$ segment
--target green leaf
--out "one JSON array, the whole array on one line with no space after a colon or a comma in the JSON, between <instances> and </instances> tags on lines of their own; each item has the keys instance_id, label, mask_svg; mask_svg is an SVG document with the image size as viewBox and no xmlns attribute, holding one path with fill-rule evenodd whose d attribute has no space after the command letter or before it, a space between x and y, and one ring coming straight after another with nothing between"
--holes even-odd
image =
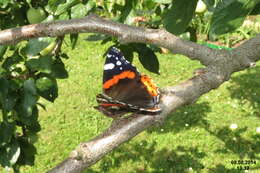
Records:
<instances>
[{"instance_id":1,"label":"green leaf","mask_svg":"<svg viewBox=\"0 0 260 173\"><path fill-rule=\"evenodd\" d=\"M135 11L136 10L131 10L124 22L124 23L129 25L133 25L135 21L135 18L137 15Z\"/></svg>"},{"instance_id":2,"label":"green leaf","mask_svg":"<svg viewBox=\"0 0 260 173\"><path fill-rule=\"evenodd\" d=\"M135 50L135 46L133 44L130 44L126 45L119 45L118 47L122 52L126 59L130 62L134 61L133 60L133 54Z\"/></svg>"},{"instance_id":3,"label":"green leaf","mask_svg":"<svg viewBox=\"0 0 260 173\"><path fill-rule=\"evenodd\" d=\"M17 162L21 152L21 149L18 142L15 140L12 141L12 142L0 150L0 162L4 167L8 166L6 167L11 167L13 165Z\"/></svg>"},{"instance_id":4,"label":"green leaf","mask_svg":"<svg viewBox=\"0 0 260 173\"><path fill-rule=\"evenodd\" d=\"M50 55L57 45L56 41L51 42L47 47L46 47L39 52L39 53L41 56L45 56Z\"/></svg>"},{"instance_id":5,"label":"green leaf","mask_svg":"<svg viewBox=\"0 0 260 173\"><path fill-rule=\"evenodd\" d=\"M187 32L180 34L179 37L185 40L190 40L190 32Z\"/></svg>"},{"instance_id":6,"label":"green leaf","mask_svg":"<svg viewBox=\"0 0 260 173\"><path fill-rule=\"evenodd\" d=\"M139 56L139 59L144 68L151 72L158 74L159 74L159 62L155 53L148 47L144 44L136 44L136 50Z\"/></svg>"},{"instance_id":7,"label":"green leaf","mask_svg":"<svg viewBox=\"0 0 260 173\"><path fill-rule=\"evenodd\" d=\"M56 80L47 76L42 76L42 77L36 80L36 84L37 90L39 94L39 95L48 100L52 102L57 98L58 94L58 89Z\"/></svg>"},{"instance_id":8,"label":"green leaf","mask_svg":"<svg viewBox=\"0 0 260 173\"><path fill-rule=\"evenodd\" d=\"M22 115L22 112L17 112L19 117L19 126L22 126L26 128L26 132L27 134L29 130L30 131L34 133L39 132L41 128L39 123L38 120L39 112L37 106L37 105L33 106L32 107L31 116Z\"/></svg>"},{"instance_id":9,"label":"green leaf","mask_svg":"<svg viewBox=\"0 0 260 173\"><path fill-rule=\"evenodd\" d=\"M107 3L104 3L104 9L109 13L113 13L113 10L116 10L114 8L116 3L118 2L115 1L111 1Z\"/></svg>"},{"instance_id":10,"label":"green leaf","mask_svg":"<svg viewBox=\"0 0 260 173\"><path fill-rule=\"evenodd\" d=\"M23 87L23 84L24 80L23 79L15 78L11 80L8 80L10 85L9 86L11 91L9 92L13 92L11 93L15 94L13 93Z\"/></svg>"},{"instance_id":11,"label":"green leaf","mask_svg":"<svg viewBox=\"0 0 260 173\"><path fill-rule=\"evenodd\" d=\"M54 39L52 38L37 38L33 39L30 39L27 45L26 46L25 51L27 55L28 56L30 57L38 55L39 52L43 49L47 47L50 43L54 41Z\"/></svg>"},{"instance_id":12,"label":"green leaf","mask_svg":"<svg viewBox=\"0 0 260 173\"><path fill-rule=\"evenodd\" d=\"M188 27L187 30L190 34L190 36L189 40L195 42L197 42L197 37L196 28L190 27Z\"/></svg>"},{"instance_id":13,"label":"green leaf","mask_svg":"<svg viewBox=\"0 0 260 173\"><path fill-rule=\"evenodd\" d=\"M58 20L67 20L71 19L69 12L64 12L66 13L63 13L58 16Z\"/></svg>"},{"instance_id":14,"label":"green leaf","mask_svg":"<svg viewBox=\"0 0 260 173\"><path fill-rule=\"evenodd\" d=\"M4 46L0 45L0 61L2 61L4 55L7 50L8 46L4 45L2 45Z\"/></svg>"},{"instance_id":15,"label":"green leaf","mask_svg":"<svg viewBox=\"0 0 260 173\"><path fill-rule=\"evenodd\" d=\"M136 0L129 0L127 1L126 1L124 6L121 11L121 16L120 14L119 22L123 22L123 24L131 13L132 15L135 6L136 6L138 1Z\"/></svg>"},{"instance_id":16,"label":"green leaf","mask_svg":"<svg viewBox=\"0 0 260 173\"><path fill-rule=\"evenodd\" d=\"M29 117L33 115L33 108L35 107L37 100L38 100L36 87L34 79L29 79L25 81L23 86L24 92L24 94L22 99L21 108L21 112L24 117Z\"/></svg>"},{"instance_id":17,"label":"green leaf","mask_svg":"<svg viewBox=\"0 0 260 173\"><path fill-rule=\"evenodd\" d=\"M38 132L41 130L41 127L38 121L36 121L30 125L27 126L27 129L31 132L37 133Z\"/></svg>"},{"instance_id":18,"label":"green leaf","mask_svg":"<svg viewBox=\"0 0 260 173\"><path fill-rule=\"evenodd\" d=\"M209 34L213 37L214 35L218 35L225 34L225 33L233 31L242 25L246 17L254 8L259 1L260 0L226 0L224 1L219 1L213 14L211 22L210 30Z\"/></svg>"},{"instance_id":19,"label":"green leaf","mask_svg":"<svg viewBox=\"0 0 260 173\"><path fill-rule=\"evenodd\" d=\"M59 2L56 10L54 14L55 15L57 16L67 11L72 7L77 4L81 2L80 0L66 0L66 2L62 4Z\"/></svg>"},{"instance_id":20,"label":"green leaf","mask_svg":"<svg viewBox=\"0 0 260 173\"><path fill-rule=\"evenodd\" d=\"M14 65L18 64L19 62L23 61L23 59L20 55L15 52L12 56L6 58L2 65L3 68L9 71L12 71L14 69Z\"/></svg>"},{"instance_id":21,"label":"green leaf","mask_svg":"<svg viewBox=\"0 0 260 173\"><path fill-rule=\"evenodd\" d=\"M52 71L51 75L56 78L61 79L69 78L68 77L68 73L66 69L65 70L65 66L61 59L60 59L56 57L56 58L53 63L52 66L51 71Z\"/></svg>"},{"instance_id":22,"label":"green leaf","mask_svg":"<svg viewBox=\"0 0 260 173\"><path fill-rule=\"evenodd\" d=\"M111 38L111 37L106 35L100 34L94 34L90 35L86 38L83 40L90 41L96 41L105 40L103 39Z\"/></svg>"},{"instance_id":23,"label":"green leaf","mask_svg":"<svg viewBox=\"0 0 260 173\"><path fill-rule=\"evenodd\" d=\"M36 153L36 149L34 145L29 142L28 141L28 140L22 137L19 137L18 139L19 145L20 143L21 153L17 163L21 165L32 165L30 166L34 165L34 162Z\"/></svg>"},{"instance_id":24,"label":"green leaf","mask_svg":"<svg viewBox=\"0 0 260 173\"><path fill-rule=\"evenodd\" d=\"M50 14L53 15L57 8L59 4L60 3L64 1L65 0L48 0L48 4L45 6L45 10Z\"/></svg>"},{"instance_id":25,"label":"green leaf","mask_svg":"<svg viewBox=\"0 0 260 173\"><path fill-rule=\"evenodd\" d=\"M14 135L15 129L15 124L13 123L4 122L0 123L0 148L8 144L8 142L9 144L11 140L13 135Z\"/></svg>"},{"instance_id":26,"label":"green leaf","mask_svg":"<svg viewBox=\"0 0 260 173\"><path fill-rule=\"evenodd\" d=\"M3 78L0 78L0 102L2 106L3 109L9 111L7 110L11 110L15 105L15 103L18 97L16 93L11 90L13 84L12 80L9 81Z\"/></svg>"},{"instance_id":27,"label":"green leaf","mask_svg":"<svg viewBox=\"0 0 260 173\"><path fill-rule=\"evenodd\" d=\"M259 15L260 13L260 3L258 3L250 13L250 15Z\"/></svg>"},{"instance_id":28,"label":"green leaf","mask_svg":"<svg viewBox=\"0 0 260 173\"><path fill-rule=\"evenodd\" d=\"M70 34L70 38L71 44L72 49L74 49L78 40L78 33L76 34Z\"/></svg>"},{"instance_id":29,"label":"green leaf","mask_svg":"<svg viewBox=\"0 0 260 173\"><path fill-rule=\"evenodd\" d=\"M4 78L0 78L0 101L2 105L3 105L6 99L8 92L9 88L9 84L8 80Z\"/></svg>"},{"instance_id":30,"label":"green leaf","mask_svg":"<svg viewBox=\"0 0 260 173\"><path fill-rule=\"evenodd\" d=\"M86 3L86 8L87 14L89 12L97 6L95 5L97 5L95 0L88 0L87 5Z\"/></svg>"},{"instance_id":31,"label":"green leaf","mask_svg":"<svg viewBox=\"0 0 260 173\"><path fill-rule=\"evenodd\" d=\"M34 79L29 79L25 81L24 84L24 90L26 94L36 95L36 89Z\"/></svg>"},{"instance_id":32,"label":"green leaf","mask_svg":"<svg viewBox=\"0 0 260 173\"><path fill-rule=\"evenodd\" d=\"M30 118L24 119L26 118L22 119L23 123L27 124L26 125L27 131L27 133L34 134L35 134L41 130L41 127L38 120L39 112L37 106L35 106L33 107L32 116Z\"/></svg>"},{"instance_id":33,"label":"green leaf","mask_svg":"<svg viewBox=\"0 0 260 173\"><path fill-rule=\"evenodd\" d=\"M0 67L0 78L5 78L7 74L6 68L5 70L1 65Z\"/></svg>"},{"instance_id":34,"label":"green leaf","mask_svg":"<svg viewBox=\"0 0 260 173\"><path fill-rule=\"evenodd\" d=\"M11 111L15 105L17 100L19 97L20 96L16 94L18 93L13 92L9 92L7 96L6 97L5 101L3 105L3 108L8 111Z\"/></svg>"},{"instance_id":35,"label":"green leaf","mask_svg":"<svg viewBox=\"0 0 260 173\"><path fill-rule=\"evenodd\" d=\"M206 4L207 8L211 8L209 9L214 8L215 2L215 0L204 0L202 1Z\"/></svg>"},{"instance_id":36,"label":"green leaf","mask_svg":"<svg viewBox=\"0 0 260 173\"><path fill-rule=\"evenodd\" d=\"M61 3L65 1L66 0L49 0L48 2L48 6L49 5L53 7L56 7Z\"/></svg>"},{"instance_id":37,"label":"green leaf","mask_svg":"<svg viewBox=\"0 0 260 173\"><path fill-rule=\"evenodd\" d=\"M34 70L46 73L51 73L51 68L53 61L52 62L52 57L49 55L45 56L41 56L37 58L33 58L28 60L29 61L26 61L25 65L32 70Z\"/></svg>"},{"instance_id":38,"label":"green leaf","mask_svg":"<svg viewBox=\"0 0 260 173\"><path fill-rule=\"evenodd\" d=\"M21 150L19 145L17 141L14 141L14 143L13 141L7 149L8 153L7 151L8 155L8 159L10 162L10 164L11 166L15 164L17 161L20 155Z\"/></svg>"},{"instance_id":39,"label":"green leaf","mask_svg":"<svg viewBox=\"0 0 260 173\"><path fill-rule=\"evenodd\" d=\"M10 0L1 0L0 3L0 7L5 8L10 2Z\"/></svg>"},{"instance_id":40,"label":"green leaf","mask_svg":"<svg viewBox=\"0 0 260 173\"><path fill-rule=\"evenodd\" d=\"M3 167L8 167L9 166L10 168L10 164L9 164L7 159L6 156L7 154L5 148L0 148L0 165Z\"/></svg>"},{"instance_id":41,"label":"green leaf","mask_svg":"<svg viewBox=\"0 0 260 173\"><path fill-rule=\"evenodd\" d=\"M174 34L178 35L184 32L187 28L194 14L197 3L197 0L174 0L172 4L172 7L166 13L164 18L163 19L163 23L166 30Z\"/></svg>"},{"instance_id":42,"label":"green leaf","mask_svg":"<svg viewBox=\"0 0 260 173\"><path fill-rule=\"evenodd\" d=\"M74 6L71 8L71 18L81 18L87 15L87 11L88 13L86 6L82 4L78 4Z\"/></svg>"}]
</instances>

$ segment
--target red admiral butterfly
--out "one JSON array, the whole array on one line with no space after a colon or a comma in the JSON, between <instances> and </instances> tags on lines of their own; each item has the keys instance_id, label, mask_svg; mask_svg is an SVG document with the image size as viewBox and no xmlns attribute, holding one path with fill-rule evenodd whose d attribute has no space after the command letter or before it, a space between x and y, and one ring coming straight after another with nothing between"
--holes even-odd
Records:
<instances>
[{"instance_id":1,"label":"red admiral butterfly","mask_svg":"<svg viewBox=\"0 0 260 173\"><path fill-rule=\"evenodd\" d=\"M141 75L133 65L126 60L121 52L117 48L113 47L108 51L106 58L103 75L103 94L98 94L96 100L100 104L94 108L100 111L106 115L111 117L115 117L123 114L129 112L139 112L145 114L157 114L162 110L158 107L160 94L158 87L155 86L149 77L145 75Z\"/></svg>"}]
</instances>

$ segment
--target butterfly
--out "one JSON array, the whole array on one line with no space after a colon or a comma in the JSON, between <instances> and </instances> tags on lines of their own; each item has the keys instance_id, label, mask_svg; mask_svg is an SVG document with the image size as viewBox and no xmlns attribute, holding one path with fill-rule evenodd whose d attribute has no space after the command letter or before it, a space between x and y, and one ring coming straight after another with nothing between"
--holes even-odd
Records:
<instances>
[{"instance_id":1,"label":"butterfly","mask_svg":"<svg viewBox=\"0 0 260 173\"><path fill-rule=\"evenodd\" d=\"M104 66L103 77L103 93L97 95L96 99L97 99L98 104L95 108L104 114L110 117L115 118L129 112L138 112L144 114L157 114L161 112L159 105L160 95L159 89L151 80L147 75L143 75L139 73L135 66L134 66L128 61L125 58L120 50L114 47L111 47L107 54Z\"/></svg>"}]
</instances>

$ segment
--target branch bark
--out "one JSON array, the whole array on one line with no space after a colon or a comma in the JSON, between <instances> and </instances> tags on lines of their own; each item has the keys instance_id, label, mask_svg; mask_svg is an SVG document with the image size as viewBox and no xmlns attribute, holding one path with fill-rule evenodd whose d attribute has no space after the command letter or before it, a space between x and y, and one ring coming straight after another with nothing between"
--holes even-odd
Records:
<instances>
[{"instance_id":1,"label":"branch bark","mask_svg":"<svg viewBox=\"0 0 260 173\"><path fill-rule=\"evenodd\" d=\"M82 171L95 163L108 153L123 143L129 140L147 128L159 122L161 123L171 112L184 105L193 103L202 95L213 89L218 88L221 84L230 79L231 74L254 66L255 62L260 60L260 35L253 38L231 51L223 50L216 50L191 42L182 40L162 29L157 30L134 27L106 20L94 15L90 15L82 19L74 19L66 21L58 21L49 23L35 24L13 29L5 30L0 32L0 44L11 44L31 38L40 37L54 37L72 33L92 32L105 34L117 37L123 43L136 42L154 44L170 49L173 53L186 55L188 58L199 61L206 67L198 72L194 77L176 86L163 88L160 105L163 110L161 114L155 116L134 114L126 118L114 120L110 127L100 135L89 141L81 143L71 154L67 159L48 172L51 173L77 173Z\"/></svg>"}]
</instances>

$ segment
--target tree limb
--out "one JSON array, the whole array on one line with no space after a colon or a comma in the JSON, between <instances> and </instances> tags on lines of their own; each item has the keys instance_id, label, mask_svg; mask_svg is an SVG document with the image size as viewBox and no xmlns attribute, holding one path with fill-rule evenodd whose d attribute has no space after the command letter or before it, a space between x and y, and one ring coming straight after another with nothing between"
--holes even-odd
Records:
<instances>
[{"instance_id":1,"label":"tree limb","mask_svg":"<svg viewBox=\"0 0 260 173\"><path fill-rule=\"evenodd\" d=\"M162 109L162 113L156 116L148 115L142 115L134 114L126 118L114 120L111 126L104 132L90 141L81 143L74 151L72 151L70 156L56 167L49 171L49 173L77 173L94 164L105 155L123 143L132 138L142 131L158 122L162 122L171 112L184 105L193 103L202 95L213 89L218 88L221 84L230 79L232 73L254 66L255 62L260 60L260 37L259 35L254 38L249 40L238 47L231 51L223 50L214 50L204 46L191 42L182 40L162 29L157 30L134 27L106 20L94 15L90 15L83 19L74 19L66 21L56 21L54 22L30 25L19 28L6 30L0 32L0 44L12 44L26 39L40 37L54 37L72 33L92 32L105 34L117 37L123 43L136 42L154 44L170 49L174 53L186 55L188 58L200 61L206 67L198 72L194 77L180 84L173 87L169 87L162 89L160 105Z\"/></svg>"},{"instance_id":2,"label":"tree limb","mask_svg":"<svg viewBox=\"0 0 260 173\"><path fill-rule=\"evenodd\" d=\"M4 30L0 32L0 45L7 44L13 44L26 39L41 37L54 37L61 36L66 34L77 33L92 32L105 34L113 36L118 37L122 43L127 43L134 42L155 44L169 49L173 52L185 55L192 59L200 60L202 64L207 65L214 60L214 51L211 49L201 45L195 44L195 43L183 40L171 34L164 30L160 30L140 28L126 25L103 19L95 15L90 15L86 17L81 19L75 19L64 21L58 21L46 23L36 24L29 25L18 28Z\"/></svg>"}]
</instances>

